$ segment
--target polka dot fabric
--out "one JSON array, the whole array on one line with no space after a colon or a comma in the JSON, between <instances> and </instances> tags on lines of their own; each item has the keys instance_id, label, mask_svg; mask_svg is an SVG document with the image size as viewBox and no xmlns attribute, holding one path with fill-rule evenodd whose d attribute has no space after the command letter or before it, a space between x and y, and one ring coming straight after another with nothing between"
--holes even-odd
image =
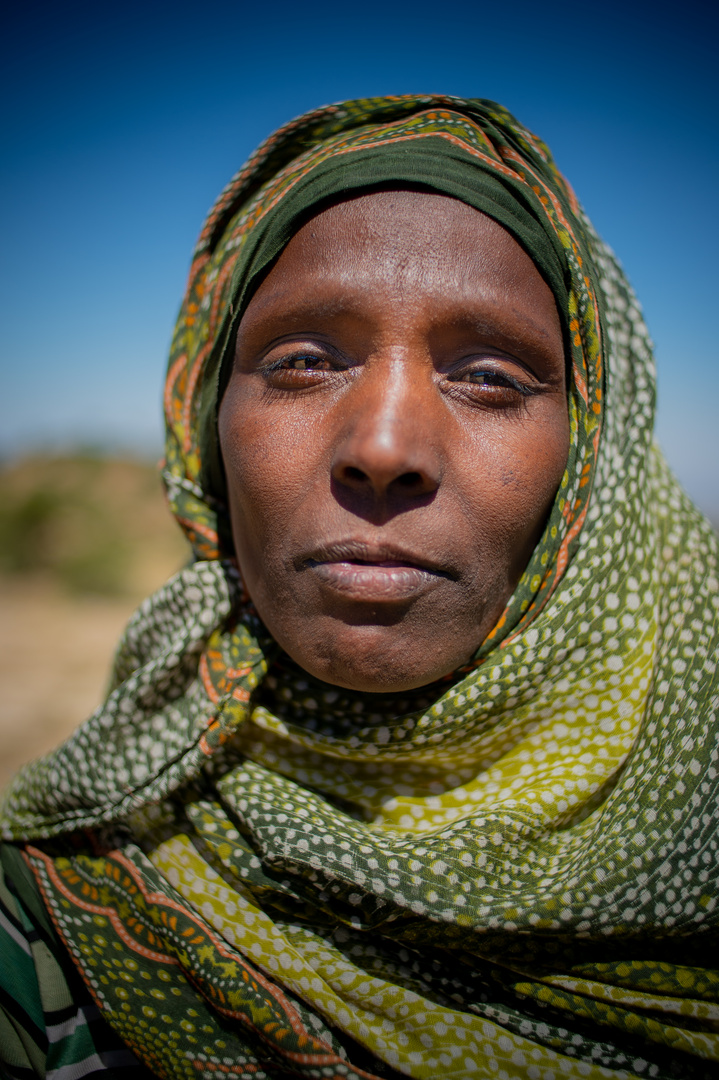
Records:
<instances>
[{"instance_id":1,"label":"polka dot fabric","mask_svg":"<svg viewBox=\"0 0 719 1080\"><path fill-rule=\"evenodd\" d=\"M446 98L400 98L333 106L297 120L262 147L221 197L200 240L170 365L167 484L173 507L194 542L197 560L139 608L120 646L109 699L62 748L23 770L4 798L4 837L21 842L61 939L103 1013L139 1059L160 1076L498 1078L710 1078L719 1072L718 707L719 586L716 536L679 489L652 440L654 384L651 350L639 308L616 261L595 234L541 144L497 106ZM255 615L225 545L222 503L202 489L196 423L203 362L221 325L231 258L265 204L308 161L360 127L365 141L382 125L426 124L428 110L488 152L533 176L566 243L569 326L573 325L572 454L548 527L496 632L455 680L402 695L361 695L317 682L280 652Z\"/></svg>"}]
</instances>

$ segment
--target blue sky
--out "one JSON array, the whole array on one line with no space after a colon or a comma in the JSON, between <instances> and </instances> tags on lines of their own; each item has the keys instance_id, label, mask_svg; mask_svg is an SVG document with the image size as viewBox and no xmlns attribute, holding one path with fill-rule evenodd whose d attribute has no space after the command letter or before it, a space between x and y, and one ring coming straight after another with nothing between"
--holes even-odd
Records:
<instances>
[{"instance_id":1,"label":"blue sky","mask_svg":"<svg viewBox=\"0 0 719 1080\"><path fill-rule=\"evenodd\" d=\"M35 448L95 444L158 453L161 443L160 393L166 352L195 237L215 196L257 143L279 124L320 103L371 94L439 91L499 100L548 142L599 231L619 255L643 305L657 349L660 397L658 431L668 457L695 499L719 520L719 348L716 335L719 221L716 178L718 153L717 11L661 3L547 4L471 2L355 5L264 3L131 3L118 6L76 3L16 5L5 25L0 64L5 111L0 188L3 246L0 286L0 453L6 457Z\"/></svg>"}]
</instances>

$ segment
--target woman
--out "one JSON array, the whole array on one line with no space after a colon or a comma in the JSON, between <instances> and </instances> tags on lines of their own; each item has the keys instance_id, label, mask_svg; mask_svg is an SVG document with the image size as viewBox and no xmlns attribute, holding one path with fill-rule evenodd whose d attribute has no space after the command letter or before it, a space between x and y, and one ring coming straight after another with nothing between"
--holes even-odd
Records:
<instances>
[{"instance_id":1,"label":"woman","mask_svg":"<svg viewBox=\"0 0 719 1080\"><path fill-rule=\"evenodd\" d=\"M129 1069L165 1077L710 1077L717 1065L716 653L718 594L716 537L676 486L652 440L653 370L646 334L633 294L540 143L494 103L428 96L358 101L322 109L291 123L266 142L220 196L199 241L172 349L166 389L167 453L164 475L171 506L193 545L196 561L141 607L121 642L108 701L62 748L22 771L5 797L2 901L5 931L3 1051L7 1075L83 1076Z\"/></svg>"}]
</instances>

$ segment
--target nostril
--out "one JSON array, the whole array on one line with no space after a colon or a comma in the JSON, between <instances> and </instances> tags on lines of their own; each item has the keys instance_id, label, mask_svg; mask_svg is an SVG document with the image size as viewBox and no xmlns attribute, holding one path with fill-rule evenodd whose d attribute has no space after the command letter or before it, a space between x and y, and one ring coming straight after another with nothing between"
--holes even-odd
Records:
<instances>
[{"instance_id":1,"label":"nostril","mask_svg":"<svg viewBox=\"0 0 719 1080\"><path fill-rule=\"evenodd\" d=\"M436 485L429 476L417 470L409 470L394 476L383 474L383 470L376 471L370 470L366 471L350 464L346 464L340 468L335 475L341 483L363 489L369 485L378 492L384 492L390 487L397 491L403 491L409 495L416 495L433 489Z\"/></svg>"},{"instance_id":2,"label":"nostril","mask_svg":"<svg viewBox=\"0 0 719 1080\"><path fill-rule=\"evenodd\" d=\"M415 488L422 483L422 478L419 472L413 471L404 473L397 477L395 483L403 487L411 488Z\"/></svg>"}]
</instances>

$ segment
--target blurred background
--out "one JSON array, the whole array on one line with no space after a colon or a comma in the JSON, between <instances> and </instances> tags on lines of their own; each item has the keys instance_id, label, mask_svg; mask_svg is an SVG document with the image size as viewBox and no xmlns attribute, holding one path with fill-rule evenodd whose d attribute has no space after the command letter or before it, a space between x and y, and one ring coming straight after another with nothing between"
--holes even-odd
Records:
<instances>
[{"instance_id":1,"label":"blurred background","mask_svg":"<svg viewBox=\"0 0 719 1080\"><path fill-rule=\"evenodd\" d=\"M165 510L154 463L161 454L161 391L164 361L195 238L214 198L256 145L278 125L316 105L357 96L431 91L499 100L548 143L600 233L618 254L643 305L656 348L659 377L658 438L689 493L714 521L719 521L719 362L716 327L718 213L716 193L718 83L715 51L719 9L662 3L544 4L483 2L329 4L127 1L122 5L26 3L4 13L0 68L4 109L1 191L2 239L0 346L0 783L22 762L52 747L98 704L116 638L137 601L183 563L187 549Z\"/></svg>"}]
</instances>

